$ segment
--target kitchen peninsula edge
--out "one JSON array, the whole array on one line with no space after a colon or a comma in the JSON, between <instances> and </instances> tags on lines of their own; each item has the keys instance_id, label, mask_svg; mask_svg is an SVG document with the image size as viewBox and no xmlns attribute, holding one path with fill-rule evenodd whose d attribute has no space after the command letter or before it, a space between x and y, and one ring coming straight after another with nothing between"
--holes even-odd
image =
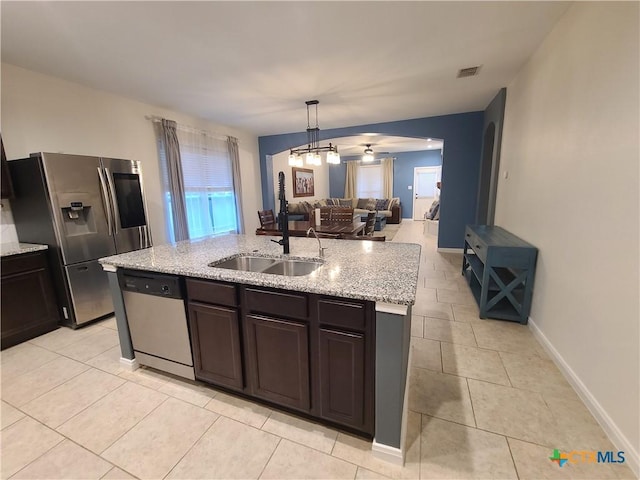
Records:
<instances>
[{"instance_id":1,"label":"kitchen peninsula edge","mask_svg":"<svg viewBox=\"0 0 640 480\"><path fill-rule=\"evenodd\" d=\"M127 269L175 275L188 279L209 280L248 286L255 286L372 302L375 307L375 368L375 426L372 450L378 456L396 463L403 463L407 405L408 366L411 314L411 306L415 300L421 246L415 244L364 242L325 239L321 244L326 248L324 258L319 259L317 240L304 238L291 238L291 254L283 256L281 247L266 237L245 235L228 235L218 237L167 244L101 259L100 262L108 275L113 297L121 346L121 364L137 369L117 269ZM291 277L278 275L222 269L209 266L212 262L222 261L240 254L282 258L322 261L323 267L308 275Z\"/></svg>"}]
</instances>

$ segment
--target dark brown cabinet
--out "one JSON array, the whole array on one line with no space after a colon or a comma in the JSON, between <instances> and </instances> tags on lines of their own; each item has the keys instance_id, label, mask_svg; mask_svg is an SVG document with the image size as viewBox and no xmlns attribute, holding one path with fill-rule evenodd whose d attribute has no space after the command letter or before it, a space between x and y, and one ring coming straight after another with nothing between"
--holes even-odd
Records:
<instances>
[{"instance_id":1,"label":"dark brown cabinet","mask_svg":"<svg viewBox=\"0 0 640 480\"><path fill-rule=\"evenodd\" d=\"M375 359L374 354L375 336L373 303L333 298L321 298L317 301L319 330L318 339L318 367L319 417L371 434L374 432L374 375Z\"/></svg>"},{"instance_id":2,"label":"dark brown cabinet","mask_svg":"<svg viewBox=\"0 0 640 480\"><path fill-rule=\"evenodd\" d=\"M364 358L364 334L342 332L322 329L319 333L319 358L320 408L320 414L323 418L354 427L361 428L364 422L364 379L365 375Z\"/></svg>"},{"instance_id":3,"label":"dark brown cabinet","mask_svg":"<svg viewBox=\"0 0 640 480\"><path fill-rule=\"evenodd\" d=\"M246 346L250 391L252 395L286 406L305 411L310 411L309 356L309 327L303 323L248 314L245 318Z\"/></svg>"},{"instance_id":4,"label":"dark brown cabinet","mask_svg":"<svg viewBox=\"0 0 640 480\"><path fill-rule=\"evenodd\" d=\"M244 388L243 382L240 335L238 312L234 309L191 302L188 305L195 373L197 379L239 390Z\"/></svg>"},{"instance_id":5,"label":"dark brown cabinet","mask_svg":"<svg viewBox=\"0 0 640 480\"><path fill-rule=\"evenodd\" d=\"M58 328L59 317L56 298L51 279L45 251L34 252L2 257L1 296L1 348L4 349Z\"/></svg>"},{"instance_id":6,"label":"dark brown cabinet","mask_svg":"<svg viewBox=\"0 0 640 480\"><path fill-rule=\"evenodd\" d=\"M373 302L321 296L293 291L204 280L186 279L189 317L196 378L214 385L235 390L249 396L369 435L374 434L375 315Z\"/></svg>"},{"instance_id":7,"label":"dark brown cabinet","mask_svg":"<svg viewBox=\"0 0 640 480\"><path fill-rule=\"evenodd\" d=\"M238 309L237 286L220 282L186 279L186 286L188 301L188 317L194 361L195 378L199 380L240 391L245 388L243 372L240 318Z\"/></svg>"}]
</instances>

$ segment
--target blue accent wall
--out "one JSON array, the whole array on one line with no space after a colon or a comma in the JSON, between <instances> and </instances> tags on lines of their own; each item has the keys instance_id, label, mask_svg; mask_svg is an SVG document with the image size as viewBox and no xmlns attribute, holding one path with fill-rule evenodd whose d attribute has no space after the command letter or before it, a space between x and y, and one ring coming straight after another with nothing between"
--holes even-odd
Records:
<instances>
[{"instance_id":1,"label":"blue accent wall","mask_svg":"<svg viewBox=\"0 0 640 480\"><path fill-rule=\"evenodd\" d=\"M399 197L402 205L402 218L413 218L413 190L408 190L407 185L413 185L415 167L434 166L442 165L441 149L437 150L432 150L412 152L402 152L393 154L396 159L394 162L394 175L393 190L394 196Z\"/></svg>"},{"instance_id":2,"label":"blue accent wall","mask_svg":"<svg viewBox=\"0 0 640 480\"><path fill-rule=\"evenodd\" d=\"M329 165L330 198L341 198L344 196L346 175L346 166L345 162L341 162L340 164L336 165Z\"/></svg>"},{"instance_id":3,"label":"blue accent wall","mask_svg":"<svg viewBox=\"0 0 640 480\"><path fill-rule=\"evenodd\" d=\"M464 228L466 224L474 223L476 209L483 128L483 112L474 112L382 123L323 130L320 131L320 140L371 133L422 138L434 137L444 140L444 148L441 199L441 217L438 244L439 248L462 248L464 243ZM266 155L272 155L306 143L308 138L306 132L284 134L259 137L259 146L263 203L263 208L274 208L274 188L272 180L267 174ZM335 190L339 191L338 182L334 191L333 182L342 177L342 192L344 192L344 166L330 168L331 195ZM410 205L403 201L403 210Z\"/></svg>"},{"instance_id":4,"label":"blue accent wall","mask_svg":"<svg viewBox=\"0 0 640 480\"><path fill-rule=\"evenodd\" d=\"M476 217L476 223L493 225L495 213L495 204L497 189L501 148L501 143L504 120L504 115L506 104L507 88L502 88L487 107L484 112L483 141L479 177L478 195ZM493 123L495 133L492 145L485 143L491 140L485 135L488 129ZM492 149L492 155L487 155Z\"/></svg>"}]
</instances>

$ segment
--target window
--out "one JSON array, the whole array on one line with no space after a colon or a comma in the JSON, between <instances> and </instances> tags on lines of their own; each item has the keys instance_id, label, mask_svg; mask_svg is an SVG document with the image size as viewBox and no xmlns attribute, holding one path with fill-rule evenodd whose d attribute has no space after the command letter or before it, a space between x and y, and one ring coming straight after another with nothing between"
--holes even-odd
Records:
<instances>
[{"instance_id":1,"label":"window","mask_svg":"<svg viewBox=\"0 0 640 480\"><path fill-rule=\"evenodd\" d=\"M383 198L383 174L381 165L359 165L357 175L357 180L356 191L358 198Z\"/></svg>"},{"instance_id":2,"label":"window","mask_svg":"<svg viewBox=\"0 0 640 480\"><path fill-rule=\"evenodd\" d=\"M203 133L178 126L177 132L183 173L187 221L190 240L208 236L237 232L236 204L233 183L232 165L226 141ZM171 202L171 197L168 187L168 180L165 161L163 161L164 168L165 192L169 239L174 240Z\"/></svg>"}]
</instances>

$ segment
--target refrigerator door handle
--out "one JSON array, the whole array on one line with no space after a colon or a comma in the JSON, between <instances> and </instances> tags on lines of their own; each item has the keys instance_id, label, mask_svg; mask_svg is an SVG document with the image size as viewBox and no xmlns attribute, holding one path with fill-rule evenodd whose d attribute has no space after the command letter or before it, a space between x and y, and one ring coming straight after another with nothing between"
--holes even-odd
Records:
<instances>
[{"instance_id":1,"label":"refrigerator door handle","mask_svg":"<svg viewBox=\"0 0 640 480\"><path fill-rule=\"evenodd\" d=\"M110 170L107 168L105 168L106 176L109 187L110 194L111 196L112 206L115 218L114 225L114 233L117 234L119 233L118 223L118 219L120 218L115 191L115 187Z\"/></svg>"},{"instance_id":2,"label":"refrigerator door handle","mask_svg":"<svg viewBox=\"0 0 640 480\"><path fill-rule=\"evenodd\" d=\"M141 232L144 240L143 243L143 248L145 248L149 247L148 240L147 230L147 226L146 225L141 227Z\"/></svg>"},{"instance_id":3,"label":"refrigerator door handle","mask_svg":"<svg viewBox=\"0 0 640 480\"><path fill-rule=\"evenodd\" d=\"M113 221L111 208L107 193L107 186L104 179L103 174L102 168L99 167L97 168L100 181L101 191L105 208L107 218L108 232L109 236L113 236Z\"/></svg>"}]
</instances>

